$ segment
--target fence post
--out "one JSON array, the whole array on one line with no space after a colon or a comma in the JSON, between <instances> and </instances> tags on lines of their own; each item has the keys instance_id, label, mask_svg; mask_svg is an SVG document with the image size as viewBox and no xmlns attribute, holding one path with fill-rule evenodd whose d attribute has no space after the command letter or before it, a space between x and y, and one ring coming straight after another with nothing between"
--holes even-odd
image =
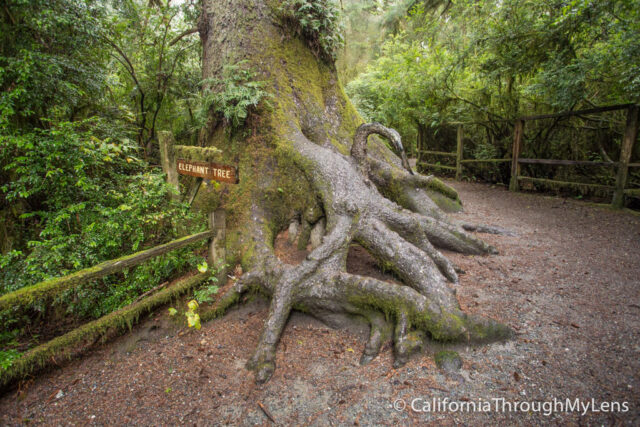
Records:
<instances>
[{"instance_id":1,"label":"fence post","mask_svg":"<svg viewBox=\"0 0 640 427\"><path fill-rule=\"evenodd\" d=\"M456 175L455 177L456 181L460 181L462 177L462 169L463 149L463 138L464 140L463 126L460 124L457 129L457 140L456 163Z\"/></svg>"},{"instance_id":2,"label":"fence post","mask_svg":"<svg viewBox=\"0 0 640 427\"><path fill-rule=\"evenodd\" d=\"M416 171L420 170L419 169L419 165L422 160L422 152L424 149L424 126L417 121L417 135L416 148L417 146L416 153Z\"/></svg>"},{"instance_id":3,"label":"fence post","mask_svg":"<svg viewBox=\"0 0 640 427\"><path fill-rule=\"evenodd\" d=\"M628 174L628 167L633 147L638 135L639 105L633 105L627 111L627 116L625 132L623 137L615 187L616 187L612 201L612 206L617 209L624 207L624 190L626 185Z\"/></svg>"},{"instance_id":4,"label":"fence post","mask_svg":"<svg viewBox=\"0 0 640 427\"><path fill-rule=\"evenodd\" d=\"M158 138L162 168L167 176L167 183L175 189L175 194L171 194L171 198L175 201L179 201L180 197L179 192L179 185L174 148L175 142L172 132L168 131L160 131L158 134Z\"/></svg>"},{"instance_id":5,"label":"fence post","mask_svg":"<svg viewBox=\"0 0 640 427\"><path fill-rule=\"evenodd\" d=\"M524 127L524 120L518 119L515 124L514 129L514 139L512 151L511 180L510 181L509 190L517 192L519 189L518 177L520 174L520 168L519 159L521 151L522 143L522 139Z\"/></svg>"},{"instance_id":6,"label":"fence post","mask_svg":"<svg viewBox=\"0 0 640 427\"><path fill-rule=\"evenodd\" d=\"M224 285L227 271L225 266L226 262L226 213L222 208L209 213L209 229L215 232L209 243L208 260L209 265L220 269L217 275L219 286Z\"/></svg>"}]
</instances>

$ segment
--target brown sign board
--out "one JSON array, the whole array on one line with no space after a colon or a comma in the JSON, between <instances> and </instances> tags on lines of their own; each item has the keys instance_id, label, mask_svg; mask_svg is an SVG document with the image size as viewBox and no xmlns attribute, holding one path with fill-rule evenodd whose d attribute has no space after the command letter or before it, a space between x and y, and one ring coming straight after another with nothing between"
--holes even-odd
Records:
<instances>
[{"instance_id":1,"label":"brown sign board","mask_svg":"<svg viewBox=\"0 0 640 427\"><path fill-rule=\"evenodd\" d=\"M177 170L179 174L193 176L227 183L236 184L239 182L239 177L238 170L235 166L222 165L213 163L193 161L189 160L177 159Z\"/></svg>"}]
</instances>

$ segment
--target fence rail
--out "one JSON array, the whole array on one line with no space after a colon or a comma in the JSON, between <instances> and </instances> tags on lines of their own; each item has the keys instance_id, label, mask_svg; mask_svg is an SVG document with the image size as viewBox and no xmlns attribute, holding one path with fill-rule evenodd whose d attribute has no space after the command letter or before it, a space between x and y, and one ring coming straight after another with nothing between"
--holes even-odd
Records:
<instances>
[{"instance_id":1,"label":"fence rail","mask_svg":"<svg viewBox=\"0 0 640 427\"><path fill-rule=\"evenodd\" d=\"M565 160L547 159L538 159L520 158L518 161L523 164L535 164L558 165L576 165L593 166L597 166L618 167L620 163L616 162L608 162L586 161Z\"/></svg>"},{"instance_id":2,"label":"fence rail","mask_svg":"<svg viewBox=\"0 0 640 427\"><path fill-rule=\"evenodd\" d=\"M455 171L457 167L451 166L436 164L421 162L417 163L422 166L427 166L427 167L443 169L447 170L451 170Z\"/></svg>"},{"instance_id":3,"label":"fence rail","mask_svg":"<svg viewBox=\"0 0 640 427\"><path fill-rule=\"evenodd\" d=\"M543 185L558 187L587 188L609 191L613 193L611 204L618 209L624 206L624 196L640 197L640 189L632 189L626 188L629 168L635 168L640 167L640 163L630 163L631 154L638 136L639 118L639 106L635 104L622 104L582 110L531 116L525 116L515 120L511 158L487 159L463 159L464 132L462 123L457 123L456 152L420 150L417 165L455 171L455 179L459 181L462 177L463 168L464 164L481 163L511 163L511 175L509 189L513 191L519 191L519 181L531 182ZM543 119L568 117L612 111L627 110L627 118L622 143L619 162L611 162L553 159L536 159L519 157L523 150L523 135L526 122ZM616 168L616 182L614 186L606 185L555 180L523 176L521 170L521 164L533 164L559 166L582 166ZM454 157L456 162L455 166L437 164L421 161L423 154L444 157Z\"/></svg>"},{"instance_id":4,"label":"fence rail","mask_svg":"<svg viewBox=\"0 0 640 427\"><path fill-rule=\"evenodd\" d=\"M52 279L30 286L25 287L0 297L0 311L31 304L38 300L50 299L60 294L65 290L123 270L127 268L141 264L147 260L213 236L214 231L210 230L175 240L171 242L116 259L103 262L93 267L87 268L63 277Z\"/></svg>"}]
</instances>

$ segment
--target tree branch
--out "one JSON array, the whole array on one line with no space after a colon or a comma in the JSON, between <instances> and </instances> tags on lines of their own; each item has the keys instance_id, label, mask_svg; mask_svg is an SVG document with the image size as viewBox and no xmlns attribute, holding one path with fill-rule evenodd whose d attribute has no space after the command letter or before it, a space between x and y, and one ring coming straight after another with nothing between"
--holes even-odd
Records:
<instances>
[{"instance_id":1,"label":"tree branch","mask_svg":"<svg viewBox=\"0 0 640 427\"><path fill-rule=\"evenodd\" d=\"M174 38L169 44L169 46L172 46L178 42L183 38L199 31L197 27L195 27L185 31Z\"/></svg>"}]
</instances>

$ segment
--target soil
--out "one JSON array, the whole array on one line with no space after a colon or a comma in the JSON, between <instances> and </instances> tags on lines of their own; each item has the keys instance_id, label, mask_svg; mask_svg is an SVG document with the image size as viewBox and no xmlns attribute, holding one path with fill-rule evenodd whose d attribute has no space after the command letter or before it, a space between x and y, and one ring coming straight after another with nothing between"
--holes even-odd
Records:
<instances>
[{"instance_id":1,"label":"soil","mask_svg":"<svg viewBox=\"0 0 640 427\"><path fill-rule=\"evenodd\" d=\"M640 217L631 213L615 211L572 200L509 192L489 185L448 182L460 192L466 211L452 216L462 221L500 226L517 235L481 235L501 251L497 256L469 256L447 253L465 272L457 286L460 303L465 311L491 317L510 325L518 334L510 341L479 346L431 344L424 353L414 357L401 369L392 369L393 353L389 343L370 365L362 367L358 363L368 332L366 326L336 331L308 316L294 313L279 343L276 372L268 383L258 387L244 365L255 346L268 309L267 302L254 298L195 332L167 315L167 308L159 310L124 336L97 347L85 355L20 385L0 398L0 422L5 425L39 424L102 425L144 424L323 425L640 425ZM348 260L348 271L394 280L377 269L374 262L362 248L354 246ZM434 354L443 349L458 351L463 363L460 371L442 371L435 366ZM287 246L285 235L278 242L279 255L288 262L298 262L306 253ZM564 407L565 399L598 405L585 411ZM458 407L474 403L479 412L454 411Z\"/></svg>"}]
</instances>

